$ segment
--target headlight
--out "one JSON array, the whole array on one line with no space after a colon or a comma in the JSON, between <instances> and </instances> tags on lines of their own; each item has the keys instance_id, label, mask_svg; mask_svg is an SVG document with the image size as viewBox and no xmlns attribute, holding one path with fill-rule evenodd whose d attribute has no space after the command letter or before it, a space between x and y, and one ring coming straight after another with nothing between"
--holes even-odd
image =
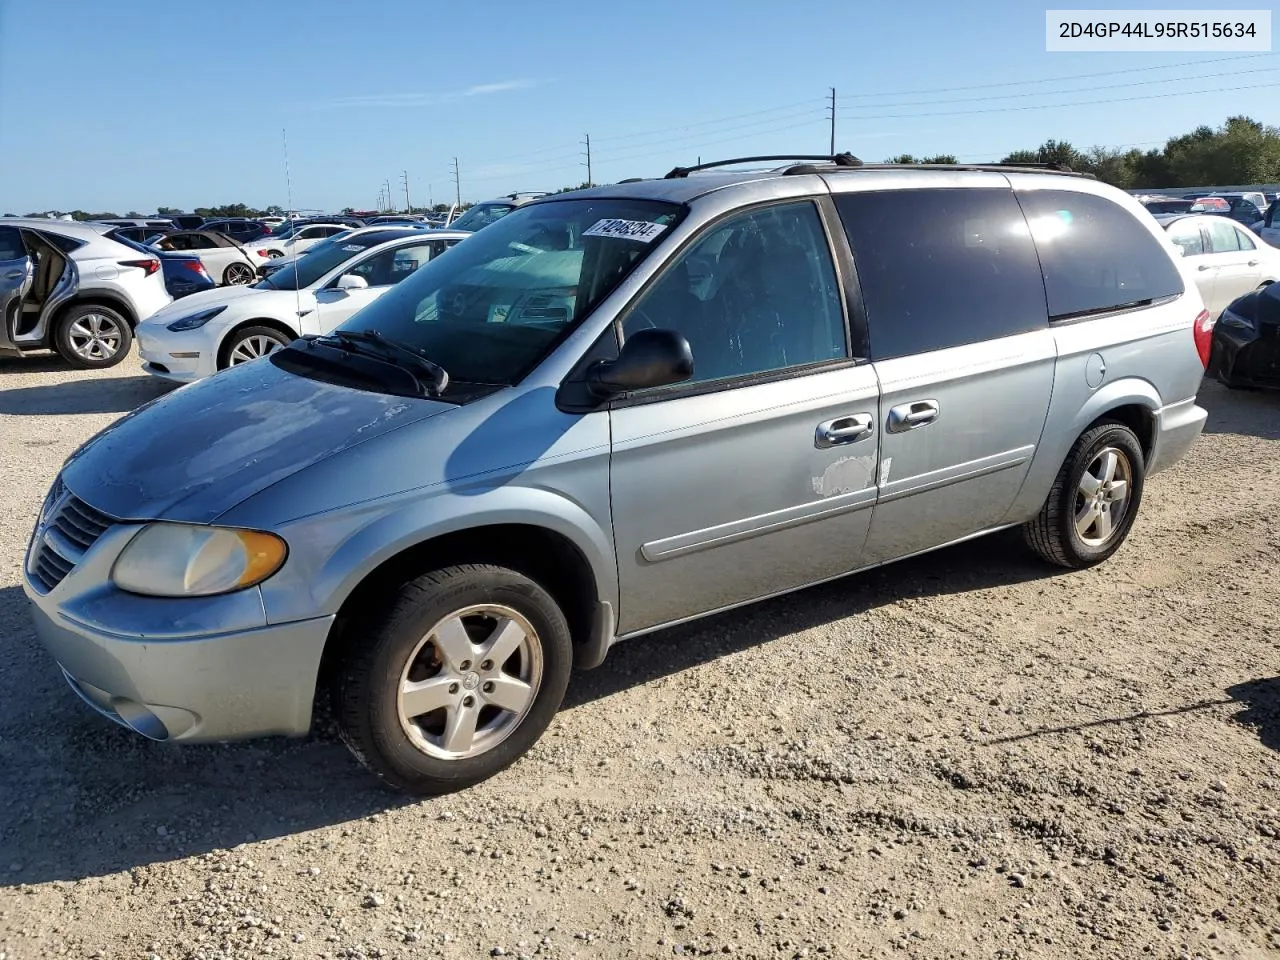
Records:
<instances>
[{"instance_id":1,"label":"headlight","mask_svg":"<svg viewBox=\"0 0 1280 960\"><path fill-rule=\"evenodd\" d=\"M168 324L165 328L172 332L178 332L200 328L227 308L223 305L205 310L191 315L180 318Z\"/></svg>"},{"instance_id":2,"label":"headlight","mask_svg":"<svg viewBox=\"0 0 1280 960\"><path fill-rule=\"evenodd\" d=\"M155 523L147 526L130 541L115 563L111 576L114 583L123 590L144 595L172 597L205 596L231 592L256 585L274 574L284 564L288 547L281 538L267 532L174 523Z\"/></svg>"}]
</instances>

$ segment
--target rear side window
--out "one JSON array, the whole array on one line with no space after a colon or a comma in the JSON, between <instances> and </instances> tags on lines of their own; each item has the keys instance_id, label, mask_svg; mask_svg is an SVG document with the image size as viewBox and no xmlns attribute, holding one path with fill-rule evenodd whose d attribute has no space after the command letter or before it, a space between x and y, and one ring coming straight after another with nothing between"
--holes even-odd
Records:
<instances>
[{"instance_id":1,"label":"rear side window","mask_svg":"<svg viewBox=\"0 0 1280 960\"><path fill-rule=\"evenodd\" d=\"M85 244L85 241L58 234L50 233L41 233L40 236L55 246L62 252L69 253L79 248Z\"/></svg>"},{"instance_id":2,"label":"rear side window","mask_svg":"<svg viewBox=\"0 0 1280 960\"><path fill-rule=\"evenodd\" d=\"M1046 327L1045 291L1035 251L1023 215L1011 189L925 189L894 192L859 192L834 198L851 246L867 315L872 359L882 360L1028 332Z\"/></svg>"},{"instance_id":3,"label":"rear side window","mask_svg":"<svg viewBox=\"0 0 1280 960\"><path fill-rule=\"evenodd\" d=\"M1168 249L1125 209L1101 196L1071 191L1037 190L1019 194L1043 267L1050 319L1061 320L1135 306L1179 295L1185 290L1182 279Z\"/></svg>"},{"instance_id":4,"label":"rear side window","mask_svg":"<svg viewBox=\"0 0 1280 960\"><path fill-rule=\"evenodd\" d=\"M27 256L20 231L14 227L6 226L0 226L0 262L20 260Z\"/></svg>"}]
</instances>

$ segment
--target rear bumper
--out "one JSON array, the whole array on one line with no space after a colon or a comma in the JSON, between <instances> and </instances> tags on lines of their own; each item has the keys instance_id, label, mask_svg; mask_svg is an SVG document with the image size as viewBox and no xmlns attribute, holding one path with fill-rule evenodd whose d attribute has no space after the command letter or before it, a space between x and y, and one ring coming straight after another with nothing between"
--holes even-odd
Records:
<instances>
[{"instance_id":1,"label":"rear bumper","mask_svg":"<svg viewBox=\"0 0 1280 960\"><path fill-rule=\"evenodd\" d=\"M1167 469L1183 457L1201 433L1207 420L1207 411L1196 404L1195 397L1187 400L1161 408L1156 415L1156 428L1150 461L1147 465L1148 475Z\"/></svg>"}]
</instances>

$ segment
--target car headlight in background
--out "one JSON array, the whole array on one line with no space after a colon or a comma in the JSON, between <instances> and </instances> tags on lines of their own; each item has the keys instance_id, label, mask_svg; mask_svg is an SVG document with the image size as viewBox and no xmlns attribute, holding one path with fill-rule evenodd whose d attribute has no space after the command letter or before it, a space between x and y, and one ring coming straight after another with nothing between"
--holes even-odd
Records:
<instances>
[{"instance_id":1,"label":"car headlight in background","mask_svg":"<svg viewBox=\"0 0 1280 960\"><path fill-rule=\"evenodd\" d=\"M120 589L139 594L168 597L206 596L231 592L254 586L271 576L283 565L288 552L286 543L276 535L258 531L164 522L147 525L130 541L114 564L110 578Z\"/></svg>"},{"instance_id":2,"label":"car headlight in background","mask_svg":"<svg viewBox=\"0 0 1280 960\"><path fill-rule=\"evenodd\" d=\"M188 316L182 317L168 324L165 328L172 332L178 332L200 328L225 310L227 306L223 305L205 310Z\"/></svg>"}]
</instances>

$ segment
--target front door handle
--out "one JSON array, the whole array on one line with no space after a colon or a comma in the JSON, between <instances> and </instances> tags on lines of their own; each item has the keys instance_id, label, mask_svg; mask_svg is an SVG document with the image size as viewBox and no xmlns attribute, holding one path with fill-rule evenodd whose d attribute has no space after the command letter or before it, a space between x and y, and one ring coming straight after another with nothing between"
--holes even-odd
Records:
<instances>
[{"instance_id":1,"label":"front door handle","mask_svg":"<svg viewBox=\"0 0 1280 960\"><path fill-rule=\"evenodd\" d=\"M1259 265L1260 261L1255 259L1248 261L1248 266L1253 267Z\"/></svg>"},{"instance_id":2,"label":"front door handle","mask_svg":"<svg viewBox=\"0 0 1280 960\"><path fill-rule=\"evenodd\" d=\"M922 400L896 406L889 411L888 428L889 433L900 433L926 425L935 421L938 417L940 412L938 403L934 400Z\"/></svg>"},{"instance_id":3,"label":"front door handle","mask_svg":"<svg viewBox=\"0 0 1280 960\"><path fill-rule=\"evenodd\" d=\"M23 279L26 275L26 271L18 270L8 272L4 275L4 279L10 280Z\"/></svg>"},{"instance_id":4,"label":"front door handle","mask_svg":"<svg viewBox=\"0 0 1280 960\"><path fill-rule=\"evenodd\" d=\"M815 446L821 450L837 445L853 443L871 436L874 424L874 417L866 412L825 421L817 426L815 437Z\"/></svg>"},{"instance_id":5,"label":"front door handle","mask_svg":"<svg viewBox=\"0 0 1280 960\"><path fill-rule=\"evenodd\" d=\"M1202 264L1198 266L1198 271L1206 271L1212 269L1212 265Z\"/></svg>"}]
</instances>

